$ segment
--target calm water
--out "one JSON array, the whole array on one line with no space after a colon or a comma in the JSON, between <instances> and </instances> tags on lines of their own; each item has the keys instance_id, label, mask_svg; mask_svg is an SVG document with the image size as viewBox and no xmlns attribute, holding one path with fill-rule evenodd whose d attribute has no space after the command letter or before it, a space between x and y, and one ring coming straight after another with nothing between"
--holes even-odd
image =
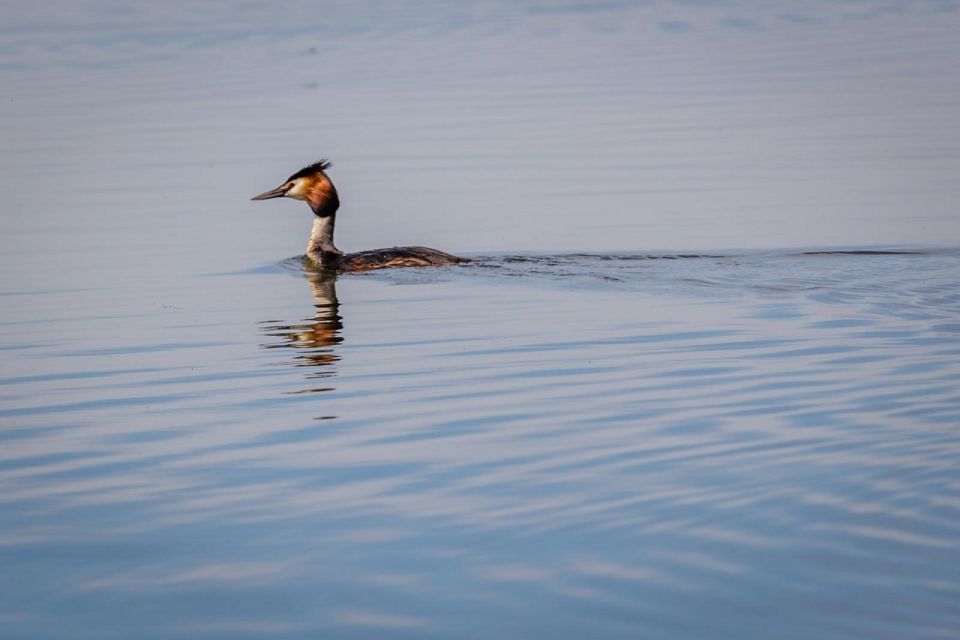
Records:
<instances>
[{"instance_id":1,"label":"calm water","mask_svg":"<svg viewBox=\"0 0 960 640\"><path fill-rule=\"evenodd\" d=\"M277 9L219 3L126 7L103 3L7 4L0 30L0 216L0 634L4 639L595 638L956 638L960 633L960 319L960 100L960 13L955 2L689 3L300 4ZM414 242L468 254L470 265L324 278L292 257L304 246L310 215L299 203L247 201L318 156L331 156L343 203L337 239L346 250Z\"/></svg>"}]
</instances>

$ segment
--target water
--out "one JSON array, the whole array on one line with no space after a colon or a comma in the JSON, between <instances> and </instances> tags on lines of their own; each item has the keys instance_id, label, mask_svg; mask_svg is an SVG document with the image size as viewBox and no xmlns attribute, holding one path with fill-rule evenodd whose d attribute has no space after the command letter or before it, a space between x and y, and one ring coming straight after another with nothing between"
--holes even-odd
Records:
<instances>
[{"instance_id":1,"label":"water","mask_svg":"<svg viewBox=\"0 0 960 640\"><path fill-rule=\"evenodd\" d=\"M769 3L558 5L481 3L456 7L292 3L282 12L238 5L138 7L10 4L0 38L3 225L0 253L0 634L10 639L112 638L951 638L960 630L960 320L959 129L955 3ZM344 205L337 236L346 250L415 242L470 255L469 266L322 277L293 257L305 242L309 216L299 203L245 201L323 154L331 156Z\"/></svg>"}]
</instances>

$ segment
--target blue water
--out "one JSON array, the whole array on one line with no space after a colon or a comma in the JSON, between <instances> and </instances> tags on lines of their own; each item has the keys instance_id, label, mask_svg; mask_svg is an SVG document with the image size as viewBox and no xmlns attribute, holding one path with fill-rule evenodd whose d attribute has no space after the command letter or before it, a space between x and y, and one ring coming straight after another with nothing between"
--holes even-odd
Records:
<instances>
[{"instance_id":1,"label":"blue water","mask_svg":"<svg viewBox=\"0 0 960 640\"><path fill-rule=\"evenodd\" d=\"M194 279L195 306L4 324L2 481L3 616L11 637L414 637L770 637L949 637L958 627L960 396L960 252L935 251L902 255L756 253L667 259L663 256L487 256L468 266L339 277L335 283L300 269L296 262ZM32 305L71 296L76 304L101 292L32 293Z\"/></svg>"},{"instance_id":2,"label":"blue water","mask_svg":"<svg viewBox=\"0 0 960 640\"><path fill-rule=\"evenodd\" d=\"M929 639L960 636L960 414L960 162L959 12L955 2L689 3L317 3L294 0L279 8L229 4L7 3L0 32L0 475L0 638L15 640L398 638ZM336 237L345 250L418 243L473 257L468 265L324 277L301 263L310 215L301 203L248 201L308 162L327 155L343 202Z\"/></svg>"}]
</instances>

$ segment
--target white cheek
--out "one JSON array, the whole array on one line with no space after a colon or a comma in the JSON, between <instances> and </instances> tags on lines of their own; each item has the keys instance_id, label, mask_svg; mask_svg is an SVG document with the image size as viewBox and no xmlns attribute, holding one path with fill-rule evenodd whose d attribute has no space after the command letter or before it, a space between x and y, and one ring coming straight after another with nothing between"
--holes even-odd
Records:
<instances>
[{"instance_id":1,"label":"white cheek","mask_svg":"<svg viewBox=\"0 0 960 640\"><path fill-rule=\"evenodd\" d=\"M286 195L293 198L300 199L304 199L304 187L303 183L297 182L291 189L287 191Z\"/></svg>"}]
</instances>

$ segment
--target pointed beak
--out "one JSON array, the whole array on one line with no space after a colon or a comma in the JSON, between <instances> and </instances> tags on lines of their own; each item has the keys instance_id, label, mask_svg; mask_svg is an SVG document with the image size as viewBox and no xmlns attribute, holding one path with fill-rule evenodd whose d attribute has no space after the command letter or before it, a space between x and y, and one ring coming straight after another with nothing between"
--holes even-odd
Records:
<instances>
[{"instance_id":1,"label":"pointed beak","mask_svg":"<svg viewBox=\"0 0 960 640\"><path fill-rule=\"evenodd\" d=\"M251 198L251 200L263 200L281 197L285 196L286 190L282 187L275 188L276 189L262 193Z\"/></svg>"}]
</instances>

